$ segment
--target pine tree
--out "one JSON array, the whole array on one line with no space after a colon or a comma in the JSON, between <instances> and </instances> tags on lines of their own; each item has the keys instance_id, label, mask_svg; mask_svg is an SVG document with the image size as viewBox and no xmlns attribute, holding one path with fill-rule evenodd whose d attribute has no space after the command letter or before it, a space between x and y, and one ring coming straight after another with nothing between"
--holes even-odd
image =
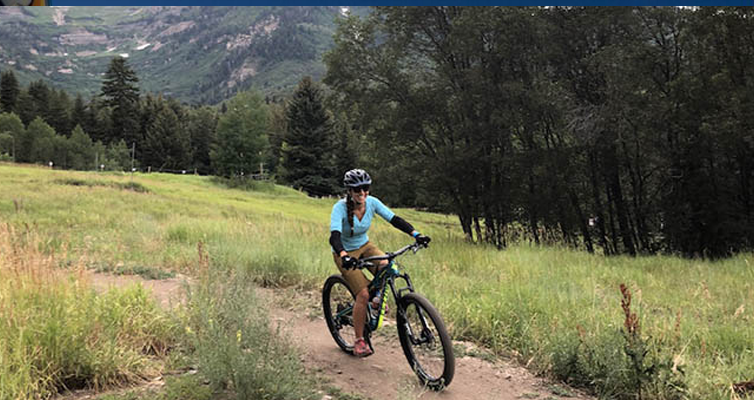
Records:
<instances>
[{"instance_id":1,"label":"pine tree","mask_svg":"<svg viewBox=\"0 0 754 400\"><path fill-rule=\"evenodd\" d=\"M50 118L48 112L50 101L50 89L44 81L39 80L29 84L27 91L29 96L30 104L23 107L27 109L26 111L30 114L32 120L37 117L41 117L49 125ZM23 98L20 98L18 104L22 105Z\"/></svg>"},{"instance_id":2,"label":"pine tree","mask_svg":"<svg viewBox=\"0 0 754 400\"><path fill-rule=\"evenodd\" d=\"M127 63L126 58L116 57L112 59L104 78L100 95L105 99L105 104L112 108L112 127L109 136L105 138L107 143L123 139L129 144L139 141L138 107L139 91L137 84L139 80L135 73Z\"/></svg>"},{"instance_id":3,"label":"pine tree","mask_svg":"<svg viewBox=\"0 0 754 400\"><path fill-rule=\"evenodd\" d=\"M218 121L217 115L215 111L208 107L201 107L190 112L187 125L187 131L190 137L192 153L193 156L191 165L195 168L202 174L209 174L211 170L210 148L216 142L216 132Z\"/></svg>"},{"instance_id":4,"label":"pine tree","mask_svg":"<svg viewBox=\"0 0 754 400\"><path fill-rule=\"evenodd\" d=\"M142 151L141 161L155 169L160 170L166 169L171 170L187 169L190 162L190 142L185 129L183 129L176 114L166 101L159 99L159 106L154 119L147 130Z\"/></svg>"},{"instance_id":5,"label":"pine tree","mask_svg":"<svg viewBox=\"0 0 754 400\"><path fill-rule=\"evenodd\" d=\"M101 101L97 101L97 99L93 99L86 107L85 123L81 126L90 136L95 142L107 142L112 130L113 123L112 114L112 110Z\"/></svg>"},{"instance_id":6,"label":"pine tree","mask_svg":"<svg viewBox=\"0 0 754 400\"><path fill-rule=\"evenodd\" d=\"M312 81L310 77L304 77L300 83L289 106L287 114L288 126L282 150L283 160L283 178L295 188L302 189L312 195L327 195L335 193L337 186L337 177L332 164L334 135L331 120L323 105L320 90Z\"/></svg>"},{"instance_id":7,"label":"pine tree","mask_svg":"<svg viewBox=\"0 0 754 400\"><path fill-rule=\"evenodd\" d=\"M16 101L15 108L15 112L20 118L26 127L37 115L37 110L34 99L28 94L27 90L22 90L19 94Z\"/></svg>"},{"instance_id":8,"label":"pine tree","mask_svg":"<svg viewBox=\"0 0 754 400\"><path fill-rule=\"evenodd\" d=\"M335 143L333 147L337 150L333 154L333 163L336 176L341 176L347 171L354 168L358 162L357 152L353 148L351 141L353 134L348 118L345 114L340 114L334 126Z\"/></svg>"},{"instance_id":9,"label":"pine tree","mask_svg":"<svg viewBox=\"0 0 754 400\"><path fill-rule=\"evenodd\" d=\"M57 134L67 137L71 136L71 103L70 98L66 92L62 90L59 91L53 90L50 93L50 99L48 108L46 113L47 117L46 120L55 130Z\"/></svg>"},{"instance_id":10,"label":"pine tree","mask_svg":"<svg viewBox=\"0 0 754 400\"><path fill-rule=\"evenodd\" d=\"M154 123L161 106L161 96L159 99L148 92L144 97L140 99L139 106L139 115L140 135L144 140L139 143L136 157L146 166L157 168L163 163L158 161L160 149L150 149L151 145L147 143L149 141L150 131L154 129Z\"/></svg>"},{"instance_id":11,"label":"pine tree","mask_svg":"<svg viewBox=\"0 0 754 400\"><path fill-rule=\"evenodd\" d=\"M51 161L53 161L55 167L65 169L72 168L70 163L71 149L72 144L66 136L55 134L50 140L53 149L51 157Z\"/></svg>"},{"instance_id":12,"label":"pine tree","mask_svg":"<svg viewBox=\"0 0 754 400\"><path fill-rule=\"evenodd\" d=\"M81 94L77 94L74 100L72 109L71 114L70 122L72 126L81 125L84 129L87 122L87 114L86 105Z\"/></svg>"},{"instance_id":13,"label":"pine tree","mask_svg":"<svg viewBox=\"0 0 754 400\"><path fill-rule=\"evenodd\" d=\"M15 109L18 96L20 92L19 84L12 70L9 70L2 73L0 77L0 111L9 112L13 112Z\"/></svg>"}]
</instances>

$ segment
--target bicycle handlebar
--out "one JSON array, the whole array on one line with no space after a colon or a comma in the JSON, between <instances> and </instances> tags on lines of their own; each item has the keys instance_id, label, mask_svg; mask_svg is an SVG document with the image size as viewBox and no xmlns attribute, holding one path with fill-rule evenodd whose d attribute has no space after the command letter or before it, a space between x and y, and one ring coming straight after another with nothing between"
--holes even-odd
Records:
<instances>
[{"instance_id":1,"label":"bicycle handlebar","mask_svg":"<svg viewBox=\"0 0 754 400\"><path fill-rule=\"evenodd\" d=\"M394 252L388 252L387 254L380 256L373 256L361 259L358 260L355 268L360 269L375 265L371 261L391 260L401 255L410 250L413 250L415 253L424 247L425 249L429 245L422 245L417 242L415 242L404 247Z\"/></svg>"}]
</instances>

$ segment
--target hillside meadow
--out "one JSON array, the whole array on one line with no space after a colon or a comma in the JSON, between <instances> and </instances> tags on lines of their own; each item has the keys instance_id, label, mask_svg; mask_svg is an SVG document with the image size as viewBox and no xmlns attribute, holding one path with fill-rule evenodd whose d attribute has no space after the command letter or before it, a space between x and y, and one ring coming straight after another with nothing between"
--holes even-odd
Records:
<instances>
[{"instance_id":1,"label":"hillside meadow","mask_svg":"<svg viewBox=\"0 0 754 400\"><path fill-rule=\"evenodd\" d=\"M587 388L604 398L670 398L721 399L734 397L733 384L754 379L754 259L750 253L714 263L666 256L606 258L561 248L535 247L522 243L502 251L465 242L454 217L401 209L394 210L433 240L429 249L399 260L420 290L440 309L454 338L483 344L502 355L513 357L532 370ZM0 221L16 232L32 232L40 238L36 245L42 254L57 254L56 263L62 269L73 266L156 277L173 271L195 276L204 264L210 269L248 277L259 285L317 290L326 277L335 272L327 241L330 209L335 199L314 199L282 186L262 182L247 190L225 188L208 177L158 174L122 174L58 171L38 167L0 164ZM394 250L411 239L380 219L370 232L370 238L384 250ZM0 286L5 291L14 291L10 286ZM142 299L138 294L123 295Z\"/></svg>"}]
</instances>

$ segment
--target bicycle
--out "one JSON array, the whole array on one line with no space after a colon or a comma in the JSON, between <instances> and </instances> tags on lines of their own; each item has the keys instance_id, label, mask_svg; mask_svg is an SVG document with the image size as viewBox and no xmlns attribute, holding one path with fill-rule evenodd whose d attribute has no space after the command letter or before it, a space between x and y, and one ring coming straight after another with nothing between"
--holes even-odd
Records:
<instances>
[{"instance_id":1,"label":"bicycle","mask_svg":"<svg viewBox=\"0 0 754 400\"><path fill-rule=\"evenodd\" d=\"M391 291L395 302L398 333L403 350L409 364L418 377L422 384L434 390L441 390L448 386L453 379L455 364L451 340L441 316L434 306L423 296L415 292L409 275L401 272L395 259L410 250L416 253L422 246L416 242L387 255L369 257L358 260L357 268L374 267L373 261L387 260L388 264L377 272L368 287L371 300L375 295L380 297L379 306L375 308L368 302L367 317L365 322L364 339L374 352L370 338L371 334L382 327L387 299L387 286ZM346 353L353 354L353 346L355 339L353 332L353 307L355 296L341 274L333 274L325 282L322 293L324 314L330 332L338 346ZM400 278L406 283L404 287L396 288L396 282Z\"/></svg>"}]
</instances>

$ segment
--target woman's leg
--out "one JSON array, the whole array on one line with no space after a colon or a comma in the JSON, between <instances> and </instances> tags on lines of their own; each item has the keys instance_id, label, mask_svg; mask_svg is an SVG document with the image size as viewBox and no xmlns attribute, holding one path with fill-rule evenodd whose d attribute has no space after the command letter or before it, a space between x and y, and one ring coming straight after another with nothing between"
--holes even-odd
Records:
<instances>
[{"instance_id":1,"label":"woman's leg","mask_svg":"<svg viewBox=\"0 0 754 400\"><path fill-rule=\"evenodd\" d=\"M367 315L367 303L370 301L368 289L369 281L363 271L359 270L346 270L342 268L342 261L338 255L333 254L335 263L356 296L353 312L354 332L357 339L363 338L364 334L364 325ZM348 252L351 257L357 258L368 257L378 255L384 255L384 253L371 243L367 243L359 249ZM365 356L371 354L371 350L367 349L367 353L355 354L358 356ZM379 269L387 264L386 260L379 263ZM372 274L377 272L373 269Z\"/></svg>"},{"instance_id":2,"label":"woman's leg","mask_svg":"<svg viewBox=\"0 0 754 400\"><path fill-rule=\"evenodd\" d=\"M386 254L370 242L369 242L359 250L363 250L361 257L381 256ZM375 278L380 270L388 265L388 260L382 260L375 263L375 267L368 268L373 276ZM379 307L379 298L377 298L377 301L372 304L373 307ZM367 303L376 299L369 298L369 294L367 291Z\"/></svg>"},{"instance_id":3,"label":"woman's leg","mask_svg":"<svg viewBox=\"0 0 754 400\"><path fill-rule=\"evenodd\" d=\"M346 270L342 268L342 261L338 255L333 254L335 263L341 274L346 280L351 289L354 293L356 297L353 310L354 332L357 338L363 338L364 330L364 321L366 321L366 315L367 303L369 299L368 287L369 281L362 270ZM358 258L361 256L365 247L348 252L351 257Z\"/></svg>"},{"instance_id":4,"label":"woman's leg","mask_svg":"<svg viewBox=\"0 0 754 400\"><path fill-rule=\"evenodd\" d=\"M366 317L367 303L369 299L368 288L364 288L357 293L353 311L354 330L356 338L362 338L364 333L364 323L357 323L357 321L365 321Z\"/></svg>"}]
</instances>

